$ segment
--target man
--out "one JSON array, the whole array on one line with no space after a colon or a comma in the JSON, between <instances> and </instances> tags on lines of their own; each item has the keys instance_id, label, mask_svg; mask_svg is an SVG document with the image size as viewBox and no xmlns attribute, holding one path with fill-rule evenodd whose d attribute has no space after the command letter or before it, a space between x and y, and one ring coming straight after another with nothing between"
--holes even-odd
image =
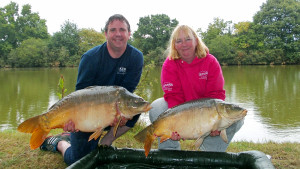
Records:
<instances>
[{"instance_id":1,"label":"man","mask_svg":"<svg viewBox=\"0 0 300 169\"><path fill-rule=\"evenodd\" d=\"M126 18L119 14L115 14L108 19L105 26L105 32L106 42L87 51L82 57L79 65L76 89L77 90L96 85L101 86L115 85L125 87L128 91L133 92L138 84L142 73L143 61L143 54L135 48L127 43L131 34L130 25ZM70 143L61 135L48 138L43 143L40 148L42 150L46 150L55 152L58 151L62 154L66 163L70 165L98 147L99 138L96 140L92 140L88 142L88 138L93 133L81 132L76 130L76 125L71 121L64 125L64 131L71 131L70 139ZM114 138L113 133L113 127L117 124L117 120L106 129L109 130L105 136L101 139L100 144L105 145L111 145L113 141L132 128L139 118L139 114L131 120L123 118L121 123Z\"/></svg>"}]
</instances>

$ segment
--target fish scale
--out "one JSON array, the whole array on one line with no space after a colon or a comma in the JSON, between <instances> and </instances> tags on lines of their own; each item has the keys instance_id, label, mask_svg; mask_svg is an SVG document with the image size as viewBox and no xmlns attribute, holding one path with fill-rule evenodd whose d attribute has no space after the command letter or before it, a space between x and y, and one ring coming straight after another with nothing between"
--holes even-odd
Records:
<instances>
[{"instance_id":1,"label":"fish scale","mask_svg":"<svg viewBox=\"0 0 300 169\"><path fill-rule=\"evenodd\" d=\"M189 140L195 140L195 146L199 148L202 143L204 138L210 134L210 132L217 130L222 132L220 135L225 142L227 142L226 130L229 126L245 117L247 113L247 110L234 104L225 102L219 99L200 99L198 100L190 101L179 105L174 107L167 110L163 113L151 124L134 136L137 141L144 143L145 155L148 156L149 151L150 153L151 146L156 137L161 137L161 142L171 138L172 132L176 132L183 138Z\"/></svg>"},{"instance_id":2,"label":"fish scale","mask_svg":"<svg viewBox=\"0 0 300 169\"><path fill-rule=\"evenodd\" d=\"M30 149L37 149L44 141L51 129L59 128L63 128L68 121L72 120L75 125L75 128L83 132L95 132L90 136L89 140L98 138L102 132L102 130L112 124L115 118L121 119L121 115L127 118L131 118L136 115L150 110L151 108L150 103L146 101L142 98L130 92L124 88L119 86L93 86L73 92L57 102L45 113L28 119L21 123L18 127L18 131L32 134L30 141ZM114 128L116 133L119 123Z\"/></svg>"}]
</instances>

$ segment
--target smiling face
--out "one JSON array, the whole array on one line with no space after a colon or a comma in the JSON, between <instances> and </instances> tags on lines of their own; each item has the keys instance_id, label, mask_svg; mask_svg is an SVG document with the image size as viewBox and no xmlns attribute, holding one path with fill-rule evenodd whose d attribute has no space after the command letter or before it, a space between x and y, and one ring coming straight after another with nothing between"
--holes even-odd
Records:
<instances>
[{"instance_id":1,"label":"smiling face","mask_svg":"<svg viewBox=\"0 0 300 169\"><path fill-rule=\"evenodd\" d=\"M175 48L180 56L182 60L188 63L191 63L195 57L195 51L197 43L195 37L182 30L180 30L180 31L177 38L175 40Z\"/></svg>"},{"instance_id":2,"label":"smiling face","mask_svg":"<svg viewBox=\"0 0 300 169\"><path fill-rule=\"evenodd\" d=\"M125 21L115 20L109 23L107 32L105 32L106 39L107 41L107 45L109 49L115 52L124 52L126 48L127 44L127 40L128 41L130 37L130 33L128 30L128 26Z\"/></svg>"}]
</instances>

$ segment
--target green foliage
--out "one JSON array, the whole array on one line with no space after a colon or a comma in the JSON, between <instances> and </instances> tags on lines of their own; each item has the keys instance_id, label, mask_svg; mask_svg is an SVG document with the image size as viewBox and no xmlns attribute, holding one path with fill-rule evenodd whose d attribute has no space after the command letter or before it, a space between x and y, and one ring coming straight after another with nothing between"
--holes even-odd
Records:
<instances>
[{"instance_id":1,"label":"green foliage","mask_svg":"<svg viewBox=\"0 0 300 169\"><path fill-rule=\"evenodd\" d=\"M300 34L300 2L296 0L269 0L261 6L261 10L254 16L254 24L259 26L256 33L262 35L265 48L266 49L275 51L279 49L283 51L280 61L287 63L295 63L295 60L290 58L296 52L300 50L299 44Z\"/></svg>"},{"instance_id":2,"label":"green foliage","mask_svg":"<svg viewBox=\"0 0 300 169\"><path fill-rule=\"evenodd\" d=\"M79 41L80 40L78 27L75 23L71 23L68 19L68 21L65 21L65 22L61 28L61 32L59 34L59 39L60 41L58 43L67 48L69 51L70 56L78 54L79 45L78 47Z\"/></svg>"},{"instance_id":3,"label":"green foliage","mask_svg":"<svg viewBox=\"0 0 300 169\"><path fill-rule=\"evenodd\" d=\"M16 33L15 28L16 22L15 18L19 17L18 16L18 6L16 3L12 2L10 4L5 6L4 8L0 8L0 58L2 61L3 63L7 58L7 56L11 50L17 46Z\"/></svg>"},{"instance_id":4,"label":"green foliage","mask_svg":"<svg viewBox=\"0 0 300 169\"><path fill-rule=\"evenodd\" d=\"M17 32L17 38L18 42L21 42L27 39L32 38L48 39L49 37L49 35L47 31L46 21L45 19L41 19L38 13L32 13L31 10L31 6L27 4L28 5L24 5L21 12L21 15L17 18L15 27Z\"/></svg>"},{"instance_id":5,"label":"green foliage","mask_svg":"<svg viewBox=\"0 0 300 169\"><path fill-rule=\"evenodd\" d=\"M134 40L133 45L137 47L139 49L146 55L151 51L156 49L157 47L166 48L166 46L170 38L172 32L175 27L177 26L178 22L176 19L171 20L168 15L162 14L156 14L158 15L153 15L139 18L138 28L136 32L134 32L133 36Z\"/></svg>"},{"instance_id":6,"label":"green foliage","mask_svg":"<svg viewBox=\"0 0 300 169\"><path fill-rule=\"evenodd\" d=\"M226 65L230 64L230 65L234 64L238 64L237 63L234 57L236 56L235 49L233 45L233 39L231 35L224 35L222 36L216 36L216 38L212 39L208 45L211 54L212 54L216 57L221 64Z\"/></svg>"},{"instance_id":7,"label":"green foliage","mask_svg":"<svg viewBox=\"0 0 300 169\"><path fill-rule=\"evenodd\" d=\"M221 64L225 65L236 64L300 64L300 4L299 0L267 0L253 17L253 22L241 22L233 25L231 21L225 21L220 18L215 18L206 31L197 30L198 34L209 48L210 52L217 57ZM68 20L63 23L60 31L55 33L50 37L47 31L46 20L41 18L38 13L31 11L31 7L28 3L21 8L15 2L11 2L7 5L0 8L0 67L29 67L52 66L58 67L73 66L78 66L81 57L83 53L92 48L105 42L104 32L98 32L92 29L83 29L79 30L76 24L72 23ZM179 22L175 19L170 19L166 14L158 14L139 18L138 28L129 42L131 44L143 52L145 64L150 64L161 65L166 57L165 51L172 32Z\"/></svg>"},{"instance_id":8,"label":"green foliage","mask_svg":"<svg viewBox=\"0 0 300 169\"><path fill-rule=\"evenodd\" d=\"M58 86L59 90L58 88L59 92L57 94L59 98L60 99L61 99L65 96L64 95L67 91L68 90L64 88L64 79L63 75L61 75L58 83Z\"/></svg>"},{"instance_id":9,"label":"green foliage","mask_svg":"<svg viewBox=\"0 0 300 169\"><path fill-rule=\"evenodd\" d=\"M140 82L139 83L135 91L135 93L143 98L148 98L147 96L149 92L147 92L147 89L153 86L153 80L149 78L149 75L148 77L149 72L155 68L155 66L154 62L152 62L148 64L144 67Z\"/></svg>"},{"instance_id":10,"label":"green foliage","mask_svg":"<svg viewBox=\"0 0 300 169\"><path fill-rule=\"evenodd\" d=\"M233 43L234 47L235 47L240 50L244 50L248 55L250 51L250 50L257 49L258 49L264 45L261 43L256 43L260 40L256 34L254 29L253 28L253 24L250 22L240 22L234 25L235 30L234 33L234 41Z\"/></svg>"},{"instance_id":11,"label":"green foliage","mask_svg":"<svg viewBox=\"0 0 300 169\"><path fill-rule=\"evenodd\" d=\"M65 22L61 27L61 31L59 32L54 33L48 45L51 52L49 53L51 58L51 63L58 62L53 65L64 66L76 66L80 59L80 56L78 56L80 39L79 32L79 31L76 24L72 23L69 21L65 21Z\"/></svg>"},{"instance_id":12,"label":"green foliage","mask_svg":"<svg viewBox=\"0 0 300 169\"><path fill-rule=\"evenodd\" d=\"M284 53L283 49L272 49L274 50L267 49L266 51L265 49L264 55L267 56L266 59L263 59L268 62L266 63L273 64L279 64L284 63Z\"/></svg>"},{"instance_id":13,"label":"green foliage","mask_svg":"<svg viewBox=\"0 0 300 169\"><path fill-rule=\"evenodd\" d=\"M254 16L254 22L242 22L235 24L233 30L230 22L217 18L215 18L213 23L209 25L207 31L203 33L201 29L197 30L199 34L210 49L210 53L214 54L222 64L299 64L299 56L300 44L299 40L300 36L300 24L300 5L299 1L293 0L269 0L261 6L261 10Z\"/></svg>"},{"instance_id":14,"label":"green foliage","mask_svg":"<svg viewBox=\"0 0 300 169\"><path fill-rule=\"evenodd\" d=\"M9 53L8 58L8 63L14 67L40 67L45 66L47 62L46 62L45 58L47 49L47 44L45 40L40 39L30 38L31 39L24 40L20 46L18 48L14 49Z\"/></svg>"},{"instance_id":15,"label":"green foliage","mask_svg":"<svg viewBox=\"0 0 300 169\"><path fill-rule=\"evenodd\" d=\"M100 33L96 31L93 29L83 29L79 30L80 43L79 44L79 52L77 52L81 55L85 53L88 50L92 48L105 42L106 41L104 33Z\"/></svg>"},{"instance_id":16,"label":"green foliage","mask_svg":"<svg viewBox=\"0 0 300 169\"><path fill-rule=\"evenodd\" d=\"M11 2L3 8L0 8L0 63L3 65L8 63L8 61L12 62L14 66L20 67L24 67L39 66L44 65L44 59L40 58L33 53L31 56L25 48L28 44L22 45L26 40L35 41L31 39L48 39L49 35L47 31L46 20L40 18L38 13L32 13L30 4L24 5L19 15L19 6L15 2ZM35 48L34 44L29 46L37 53L37 45ZM23 56L11 56L14 54L20 54ZM23 58L28 56L31 58ZM23 49L16 49L20 47ZM39 47L45 43L42 43ZM23 50L26 53L22 53ZM44 57L46 55L40 55ZM22 58L19 61L18 58ZM38 60L34 61L34 58ZM7 57L10 55L10 58ZM41 51L38 52L39 54Z\"/></svg>"},{"instance_id":17,"label":"green foliage","mask_svg":"<svg viewBox=\"0 0 300 169\"><path fill-rule=\"evenodd\" d=\"M236 56L235 47L234 49L233 43L232 26L231 21L226 21L226 22L222 19L218 18L214 18L214 22L210 24L209 23L208 29L205 33L200 30L197 31L200 37L202 37L204 42L205 42L209 49L210 53L217 57L220 63L224 65L231 64L237 64L237 62L234 57Z\"/></svg>"},{"instance_id":18,"label":"green foliage","mask_svg":"<svg viewBox=\"0 0 300 169\"><path fill-rule=\"evenodd\" d=\"M157 47L155 50L151 50L147 55L144 55L144 61L146 65L149 64L162 65L165 60L167 56L166 50L165 49L161 47Z\"/></svg>"},{"instance_id":19,"label":"green foliage","mask_svg":"<svg viewBox=\"0 0 300 169\"><path fill-rule=\"evenodd\" d=\"M206 44L210 44L210 41L218 37L219 36L227 35L231 35L232 33L232 28L233 30L231 23L233 22L229 21L225 21L222 19L218 18L214 18L213 23L210 23L206 32L200 32L202 39Z\"/></svg>"}]
</instances>

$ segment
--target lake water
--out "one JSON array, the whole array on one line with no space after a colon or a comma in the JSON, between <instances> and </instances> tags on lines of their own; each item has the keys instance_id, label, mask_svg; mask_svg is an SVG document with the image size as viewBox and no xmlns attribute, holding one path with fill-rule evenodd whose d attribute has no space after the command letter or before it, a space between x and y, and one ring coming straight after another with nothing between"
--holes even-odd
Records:
<instances>
[{"instance_id":1,"label":"lake water","mask_svg":"<svg viewBox=\"0 0 300 169\"><path fill-rule=\"evenodd\" d=\"M248 109L248 114L245 119L245 124L235 136L233 141L243 141L264 142L268 141L281 142L300 142L300 65L294 65L290 66L232 66L222 67L225 79L226 101L237 104ZM0 131L11 129L15 130L22 121L36 115L46 112L49 107L59 100L57 94L58 88L57 86L60 75L63 75L65 79L65 86L68 94L74 90L77 76L77 68L53 68L32 68L28 69L0 69ZM162 97L163 93L160 86L160 68L150 71L150 76L154 85L147 90L147 100L151 102L157 98ZM141 119L149 124L148 115L143 115Z\"/></svg>"}]
</instances>

